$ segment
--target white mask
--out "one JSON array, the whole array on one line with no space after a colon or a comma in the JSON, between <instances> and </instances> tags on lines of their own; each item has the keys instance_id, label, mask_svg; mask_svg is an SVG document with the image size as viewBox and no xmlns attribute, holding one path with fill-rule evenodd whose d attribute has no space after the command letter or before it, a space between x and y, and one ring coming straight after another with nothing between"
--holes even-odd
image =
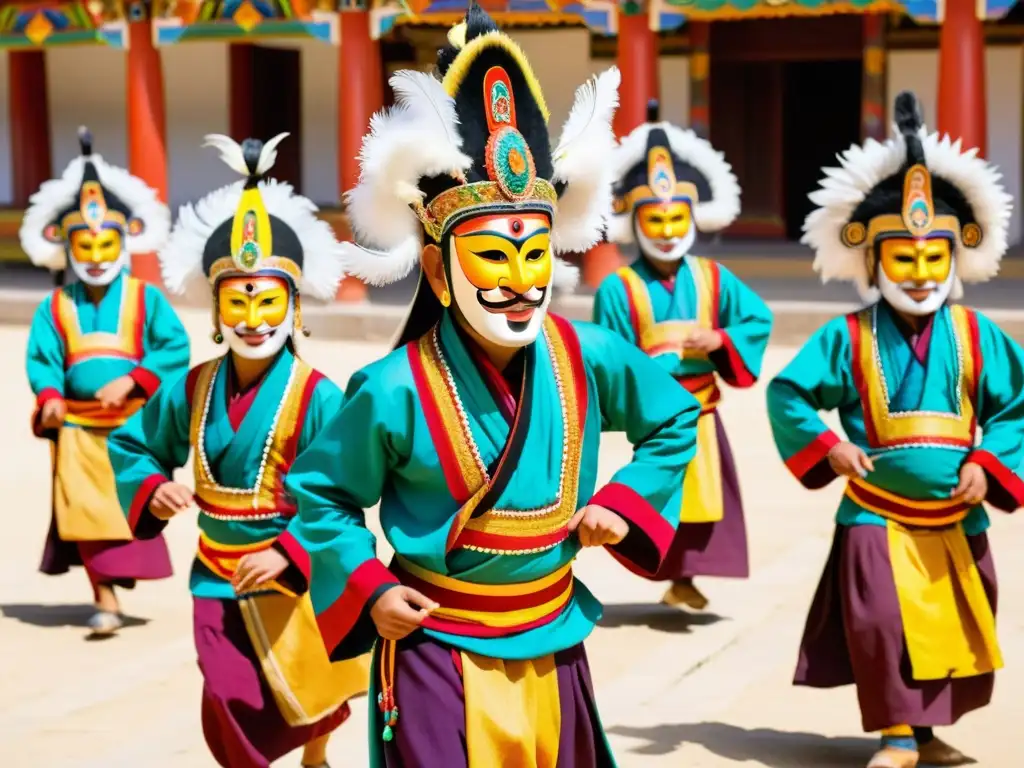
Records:
<instances>
[{"instance_id":1,"label":"white mask","mask_svg":"<svg viewBox=\"0 0 1024 768\"><path fill-rule=\"evenodd\" d=\"M956 280L956 261L953 257L948 276L942 283L931 281L920 283L909 281L896 283L887 276L884 269L879 268L877 278L879 291L887 302L895 309L904 313L917 316L928 316L938 311L949 298ZM909 289L930 289L930 294L922 301L917 301L905 292Z\"/></svg>"},{"instance_id":2,"label":"white mask","mask_svg":"<svg viewBox=\"0 0 1024 768\"><path fill-rule=\"evenodd\" d=\"M690 250L696 238L696 230L692 225L683 237L664 240L655 240L648 237L642 232L634 217L633 225L636 242L644 255L651 260L663 262L675 262L681 260Z\"/></svg>"},{"instance_id":3,"label":"white mask","mask_svg":"<svg viewBox=\"0 0 1024 768\"><path fill-rule=\"evenodd\" d=\"M234 327L227 325L223 320L219 320L219 327L232 352L242 358L255 360L272 358L284 347L294 330L294 298L289 303L288 312L283 322L275 327L264 322L255 329L251 329L243 322ZM249 344L244 337L255 340L261 337L265 337L259 344Z\"/></svg>"},{"instance_id":4,"label":"white mask","mask_svg":"<svg viewBox=\"0 0 1024 768\"><path fill-rule=\"evenodd\" d=\"M114 261L102 262L80 262L74 258L69 249L67 260L73 272L82 283L92 286L101 287L110 285L129 264L129 254L123 248L118 259Z\"/></svg>"}]
</instances>

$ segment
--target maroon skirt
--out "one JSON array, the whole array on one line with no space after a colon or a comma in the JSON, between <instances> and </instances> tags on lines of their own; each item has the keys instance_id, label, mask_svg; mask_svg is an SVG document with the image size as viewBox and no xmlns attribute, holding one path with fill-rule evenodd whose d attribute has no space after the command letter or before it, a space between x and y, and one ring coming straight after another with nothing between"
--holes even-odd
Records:
<instances>
[{"instance_id":1,"label":"maroon skirt","mask_svg":"<svg viewBox=\"0 0 1024 768\"><path fill-rule=\"evenodd\" d=\"M173 572L167 545L162 535L146 540L112 541L65 541L60 538L55 519L51 516L51 524L48 532L39 571L48 575L57 575L65 573L73 566L84 566L92 584L109 584L126 588L133 588L137 580L156 580L170 577Z\"/></svg>"},{"instance_id":2,"label":"maroon skirt","mask_svg":"<svg viewBox=\"0 0 1024 768\"><path fill-rule=\"evenodd\" d=\"M384 744L384 761L387 768L421 768L428 765L449 768L467 768L465 700L458 652L417 632L398 646L395 659L395 695L400 717L393 740ZM597 714L589 668L584 648L581 644L555 654L561 721L557 768L614 768L615 764L607 745ZM370 737L379 739L384 725L381 713L374 700L371 704L371 716L375 718Z\"/></svg>"},{"instance_id":3,"label":"maroon skirt","mask_svg":"<svg viewBox=\"0 0 1024 768\"><path fill-rule=\"evenodd\" d=\"M864 731L871 732L898 725L925 727L951 725L966 713L989 704L993 691L994 673L971 677L921 681L913 679L904 633L885 526L869 525L837 526L829 558L811 606L800 649L794 684L822 688L856 684ZM966 537L994 613L997 605L997 580L986 533Z\"/></svg>"},{"instance_id":4,"label":"maroon skirt","mask_svg":"<svg viewBox=\"0 0 1024 768\"><path fill-rule=\"evenodd\" d=\"M678 580L700 576L747 578L749 574L748 544L745 520L735 462L723 424L717 412L710 415L715 421L720 459L723 506L723 519L713 523L685 523L679 525L670 548L655 580ZM677 504L680 497L674 494L671 504Z\"/></svg>"},{"instance_id":5,"label":"maroon skirt","mask_svg":"<svg viewBox=\"0 0 1024 768\"><path fill-rule=\"evenodd\" d=\"M250 641L237 601L194 597L194 634L199 666L204 679L202 698L202 721L205 741L216 762L224 768L269 768L272 762L315 739L330 733L345 721L351 712L345 703L332 714L311 725L292 727L283 718L260 668L260 663Z\"/></svg>"}]
</instances>

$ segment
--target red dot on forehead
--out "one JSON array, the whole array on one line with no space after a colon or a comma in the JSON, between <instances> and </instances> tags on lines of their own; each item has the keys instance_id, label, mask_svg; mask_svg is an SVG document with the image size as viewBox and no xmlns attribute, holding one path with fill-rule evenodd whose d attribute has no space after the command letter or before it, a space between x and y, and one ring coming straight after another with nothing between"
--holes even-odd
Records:
<instances>
[{"instance_id":1,"label":"red dot on forehead","mask_svg":"<svg viewBox=\"0 0 1024 768\"><path fill-rule=\"evenodd\" d=\"M511 220L510 224L512 232L517 234L521 232L523 228L523 224L521 220L517 218Z\"/></svg>"}]
</instances>

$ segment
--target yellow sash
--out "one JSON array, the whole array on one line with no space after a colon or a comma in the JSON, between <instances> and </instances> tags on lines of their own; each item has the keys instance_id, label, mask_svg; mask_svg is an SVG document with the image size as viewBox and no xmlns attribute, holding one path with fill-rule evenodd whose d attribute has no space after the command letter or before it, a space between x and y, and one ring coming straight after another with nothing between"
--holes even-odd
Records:
<instances>
[{"instance_id":1,"label":"yellow sash","mask_svg":"<svg viewBox=\"0 0 1024 768\"><path fill-rule=\"evenodd\" d=\"M713 413L719 399L719 391L713 375L707 377L708 383L691 391L701 404L703 410L697 421L696 453L684 475L680 523L713 523L723 520L724 512L720 454L715 419Z\"/></svg>"},{"instance_id":2,"label":"yellow sash","mask_svg":"<svg viewBox=\"0 0 1024 768\"><path fill-rule=\"evenodd\" d=\"M113 470L107 453L106 434L85 429L67 426L60 428L54 450L53 508L60 538L65 541L128 541L132 539L131 532L118 500Z\"/></svg>"},{"instance_id":3,"label":"yellow sash","mask_svg":"<svg viewBox=\"0 0 1024 768\"><path fill-rule=\"evenodd\" d=\"M938 529L909 528L891 520L887 522L889 549L905 636L914 680L931 680L976 676L1001 668L1003 663L995 629L995 619L965 535L960 525Z\"/></svg>"},{"instance_id":4,"label":"yellow sash","mask_svg":"<svg viewBox=\"0 0 1024 768\"><path fill-rule=\"evenodd\" d=\"M491 768L504 765L519 768L555 768L558 760L559 737L561 729L558 679L554 658L551 654L531 660L509 661L461 652L466 718L466 745L470 768Z\"/></svg>"},{"instance_id":5,"label":"yellow sash","mask_svg":"<svg viewBox=\"0 0 1024 768\"><path fill-rule=\"evenodd\" d=\"M312 603L307 593L298 598L278 593L267 593L238 599L239 605L249 636L278 707L286 722L292 727L312 724L329 715L349 699L366 692L369 684L370 667L368 654L355 659L331 663L319 632Z\"/></svg>"}]
</instances>

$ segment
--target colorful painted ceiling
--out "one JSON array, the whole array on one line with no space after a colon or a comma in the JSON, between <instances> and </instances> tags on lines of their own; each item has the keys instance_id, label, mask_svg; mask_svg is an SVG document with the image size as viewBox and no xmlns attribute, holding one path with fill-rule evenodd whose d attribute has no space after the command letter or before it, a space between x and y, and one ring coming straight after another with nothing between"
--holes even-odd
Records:
<instances>
[{"instance_id":1,"label":"colorful painted ceiling","mask_svg":"<svg viewBox=\"0 0 1024 768\"><path fill-rule=\"evenodd\" d=\"M0 48L19 49L70 44L99 43L121 48L125 47L126 35L124 4L120 2L28 2L3 3L0 7Z\"/></svg>"},{"instance_id":2,"label":"colorful painted ceiling","mask_svg":"<svg viewBox=\"0 0 1024 768\"><path fill-rule=\"evenodd\" d=\"M330 43L337 43L337 3L314 0L157 0L153 4L153 20L155 45L168 45L188 40L233 39L283 37L311 37Z\"/></svg>"}]
</instances>

